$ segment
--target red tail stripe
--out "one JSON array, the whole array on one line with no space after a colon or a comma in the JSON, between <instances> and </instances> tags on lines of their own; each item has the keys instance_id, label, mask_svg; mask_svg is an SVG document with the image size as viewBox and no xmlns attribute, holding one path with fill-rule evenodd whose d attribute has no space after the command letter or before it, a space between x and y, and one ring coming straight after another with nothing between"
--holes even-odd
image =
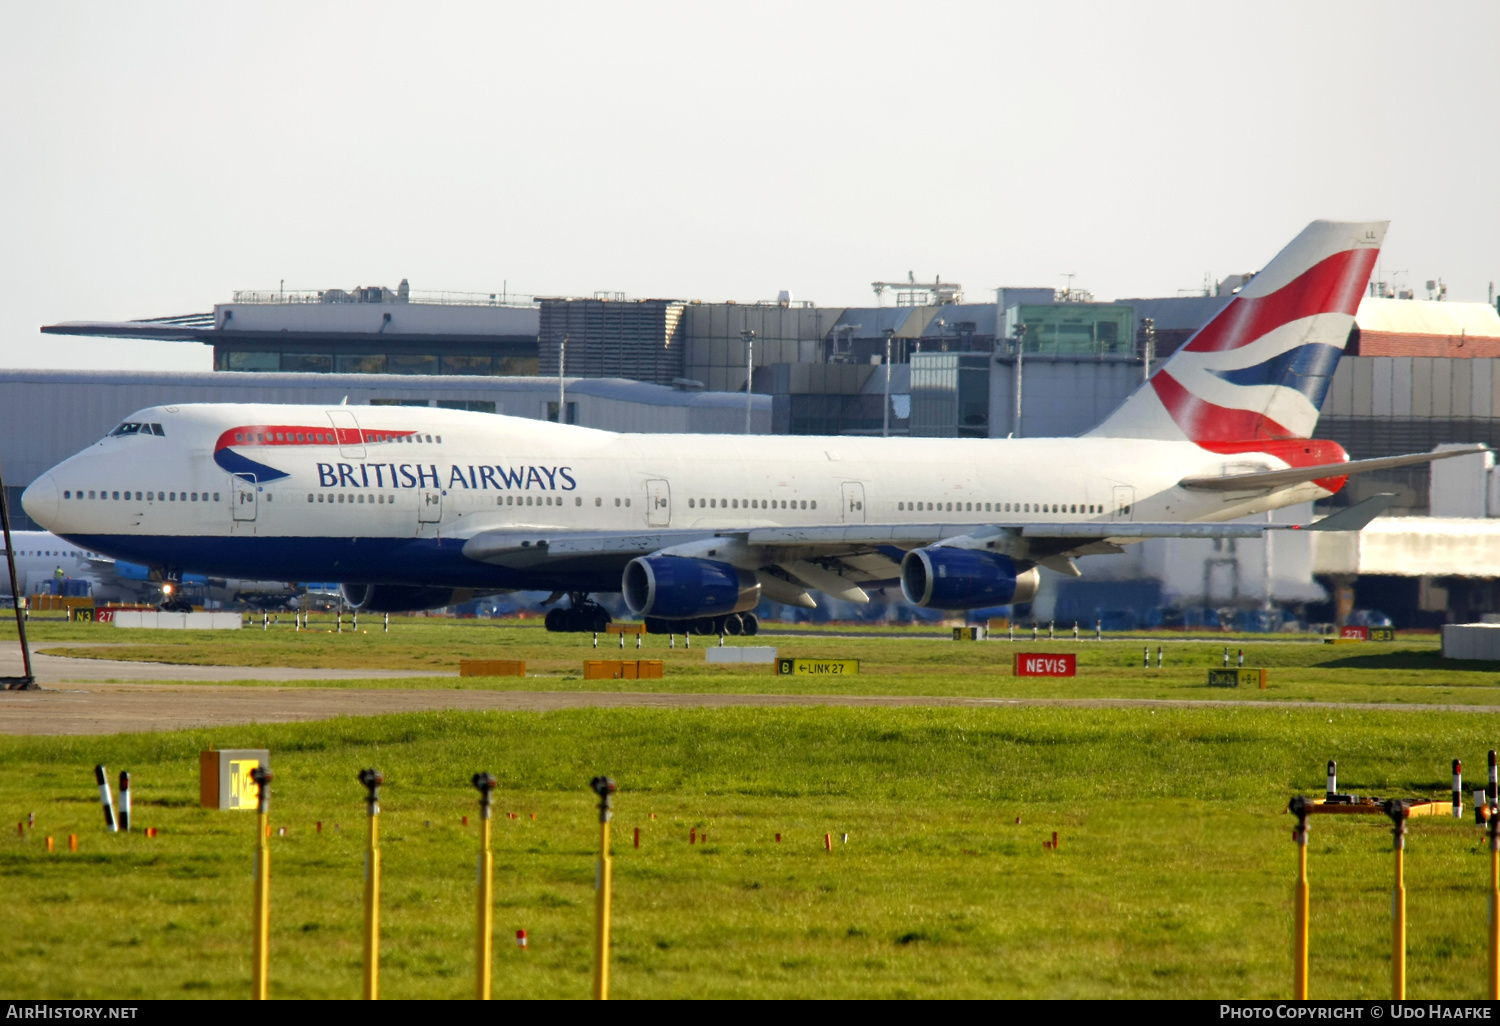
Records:
<instances>
[{"instance_id":1,"label":"red tail stripe","mask_svg":"<svg viewBox=\"0 0 1500 1026\"><path fill-rule=\"evenodd\" d=\"M1267 296L1256 298L1237 297L1191 339L1184 349L1195 352L1210 352L1230 350L1249 344L1275 328L1299 319L1322 313L1355 313L1379 251L1372 248L1343 251L1323 260L1286 285Z\"/></svg>"},{"instance_id":2,"label":"red tail stripe","mask_svg":"<svg viewBox=\"0 0 1500 1026\"><path fill-rule=\"evenodd\" d=\"M1283 426L1254 411L1226 408L1208 402L1193 395L1163 368L1150 379L1157 396L1184 434L1195 443L1294 438L1298 436Z\"/></svg>"}]
</instances>

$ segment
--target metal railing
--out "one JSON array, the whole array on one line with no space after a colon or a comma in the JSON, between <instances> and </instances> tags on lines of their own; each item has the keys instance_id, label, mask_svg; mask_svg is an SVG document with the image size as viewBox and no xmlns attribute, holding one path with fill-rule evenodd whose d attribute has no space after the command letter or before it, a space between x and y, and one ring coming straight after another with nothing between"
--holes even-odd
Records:
<instances>
[{"instance_id":1,"label":"metal railing","mask_svg":"<svg viewBox=\"0 0 1500 1026\"><path fill-rule=\"evenodd\" d=\"M526 308L536 305L535 296L501 291L496 293L412 290L406 299L398 299L393 291L385 289L383 299L363 299L354 290L235 290L232 303L246 305L318 304L346 304L362 303L373 305L407 303L419 305L478 306Z\"/></svg>"}]
</instances>

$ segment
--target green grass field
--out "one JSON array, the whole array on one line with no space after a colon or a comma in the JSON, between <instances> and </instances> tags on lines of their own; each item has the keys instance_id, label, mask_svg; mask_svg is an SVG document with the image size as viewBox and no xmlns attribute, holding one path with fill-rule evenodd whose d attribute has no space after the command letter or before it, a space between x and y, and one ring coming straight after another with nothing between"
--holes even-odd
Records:
<instances>
[{"instance_id":1,"label":"green grass field","mask_svg":"<svg viewBox=\"0 0 1500 1026\"><path fill-rule=\"evenodd\" d=\"M1274 997L1288 994L1292 847L1284 805L1290 792L1321 790L1324 759L1338 757L1343 787L1360 792L1444 795L1452 756L1477 769L1495 738L1487 717L1291 709L1126 710L988 709L586 710L547 714L435 714L155 735L0 739L0 814L12 823L35 811L36 830L0 841L11 947L0 969L0 993L38 998L235 997L248 994L252 816L197 809L196 753L207 745L271 747L275 768L273 862L272 995L351 998L359 992L363 807L355 770L371 763L385 771L383 995L394 998L468 997L471 991L475 830L459 824L478 807L467 776L486 768L501 778L497 827L496 996L580 997L587 995L596 825L587 779L604 771L618 779L614 993L621 997L897 997L901 996ZM1377 819L1313 821L1313 996L1378 998L1388 991L1389 830ZM1466 822L1416 820L1408 847L1411 996L1481 998L1487 863L1479 831ZM133 772L137 825L159 827L158 838L105 834L90 771L96 761ZM530 951L511 944L514 929L529 931ZM707 831L707 844L688 845L688 830ZM80 853L66 853L67 833L80 835ZM1060 850L1042 847L1056 829Z\"/></svg>"},{"instance_id":2,"label":"green grass field","mask_svg":"<svg viewBox=\"0 0 1500 1026\"><path fill-rule=\"evenodd\" d=\"M1141 669L1142 640L960 643L895 635L756 638L787 656L858 656L862 673L849 679L774 677L766 667L722 668L653 636L639 655L668 660L663 680L582 681L582 659L619 656L619 649L516 624L401 617L389 633L126 631L104 626L33 623L38 650L162 662L455 671L460 657L526 658L527 679L436 677L305 683L322 686L1256 700L1264 706L1111 709L1004 706L978 708L622 709L533 713L437 713L174 733L85 737L0 737L0 825L37 814L35 830L0 834L0 862L13 941L0 969L0 993L37 998L239 997L248 994L253 816L197 808L197 753L205 747L270 747L276 772L273 850L272 996L358 996L364 812L356 770L370 764L385 771L383 995L395 998L470 997L473 985L473 900L476 796L466 781L481 768L500 777L496 836L496 996L577 998L588 994L596 824L588 778L606 772L619 780L613 994L622 997L1278 997L1290 993L1291 793L1322 791L1324 761L1337 757L1345 791L1445 798L1450 759L1463 758L1475 782L1500 731L1472 712L1398 711L1400 705L1500 706L1500 665L1443 663L1431 637L1341 647L1294 641L1165 642L1166 669ZM1390 838L1383 817L1313 820L1313 996L1375 998L1388 993ZM1409 992L1413 997L1482 998L1488 855L1469 821L1415 820L1408 847ZM159 837L106 834L91 774L96 761L133 773L136 825L159 827ZM1012 677L1013 650L1077 651L1081 675L1067 681ZM1207 688L1226 643L1272 673L1266 691ZM1393 710L1307 708L1307 701L1391 703ZM530 950L513 946L514 930L528 930Z\"/></svg>"}]
</instances>

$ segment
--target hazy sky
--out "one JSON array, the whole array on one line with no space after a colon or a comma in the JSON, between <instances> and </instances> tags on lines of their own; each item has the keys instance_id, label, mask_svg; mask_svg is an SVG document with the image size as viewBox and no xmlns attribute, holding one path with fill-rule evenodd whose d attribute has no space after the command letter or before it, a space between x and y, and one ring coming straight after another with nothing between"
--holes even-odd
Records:
<instances>
[{"instance_id":1,"label":"hazy sky","mask_svg":"<svg viewBox=\"0 0 1500 1026\"><path fill-rule=\"evenodd\" d=\"M0 367L208 368L207 346L41 337L41 323L205 312L239 288L323 288L411 281L413 288L587 295L597 290L704 300L774 298L779 288L826 305L872 303L871 280L939 274L982 302L995 285L1062 285L1065 271L1100 298L1168 294L1262 264L1312 218L1391 218L1382 268L1406 284L1443 276L1454 299L1481 300L1500 273L1500 4L1287 3L1283 4L626 4L84 4L6 0L0 44L0 279Z\"/></svg>"}]
</instances>

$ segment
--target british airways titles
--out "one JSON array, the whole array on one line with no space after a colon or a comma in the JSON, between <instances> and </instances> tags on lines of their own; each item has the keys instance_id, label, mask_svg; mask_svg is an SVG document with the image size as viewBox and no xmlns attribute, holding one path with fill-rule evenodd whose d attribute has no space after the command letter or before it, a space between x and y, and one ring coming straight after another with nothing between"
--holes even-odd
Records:
<instances>
[{"instance_id":1,"label":"british airways titles","mask_svg":"<svg viewBox=\"0 0 1500 1026\"><path fill-rule=\"evenodd\" d=\"M379 463L317 463L320 487L393 488L463 488L469 490L527 490L572 491L578 487L569 467L474 465L462 466L450 464L446 484L442 481L438 465Z\"/></svg>"}]
</instances>

